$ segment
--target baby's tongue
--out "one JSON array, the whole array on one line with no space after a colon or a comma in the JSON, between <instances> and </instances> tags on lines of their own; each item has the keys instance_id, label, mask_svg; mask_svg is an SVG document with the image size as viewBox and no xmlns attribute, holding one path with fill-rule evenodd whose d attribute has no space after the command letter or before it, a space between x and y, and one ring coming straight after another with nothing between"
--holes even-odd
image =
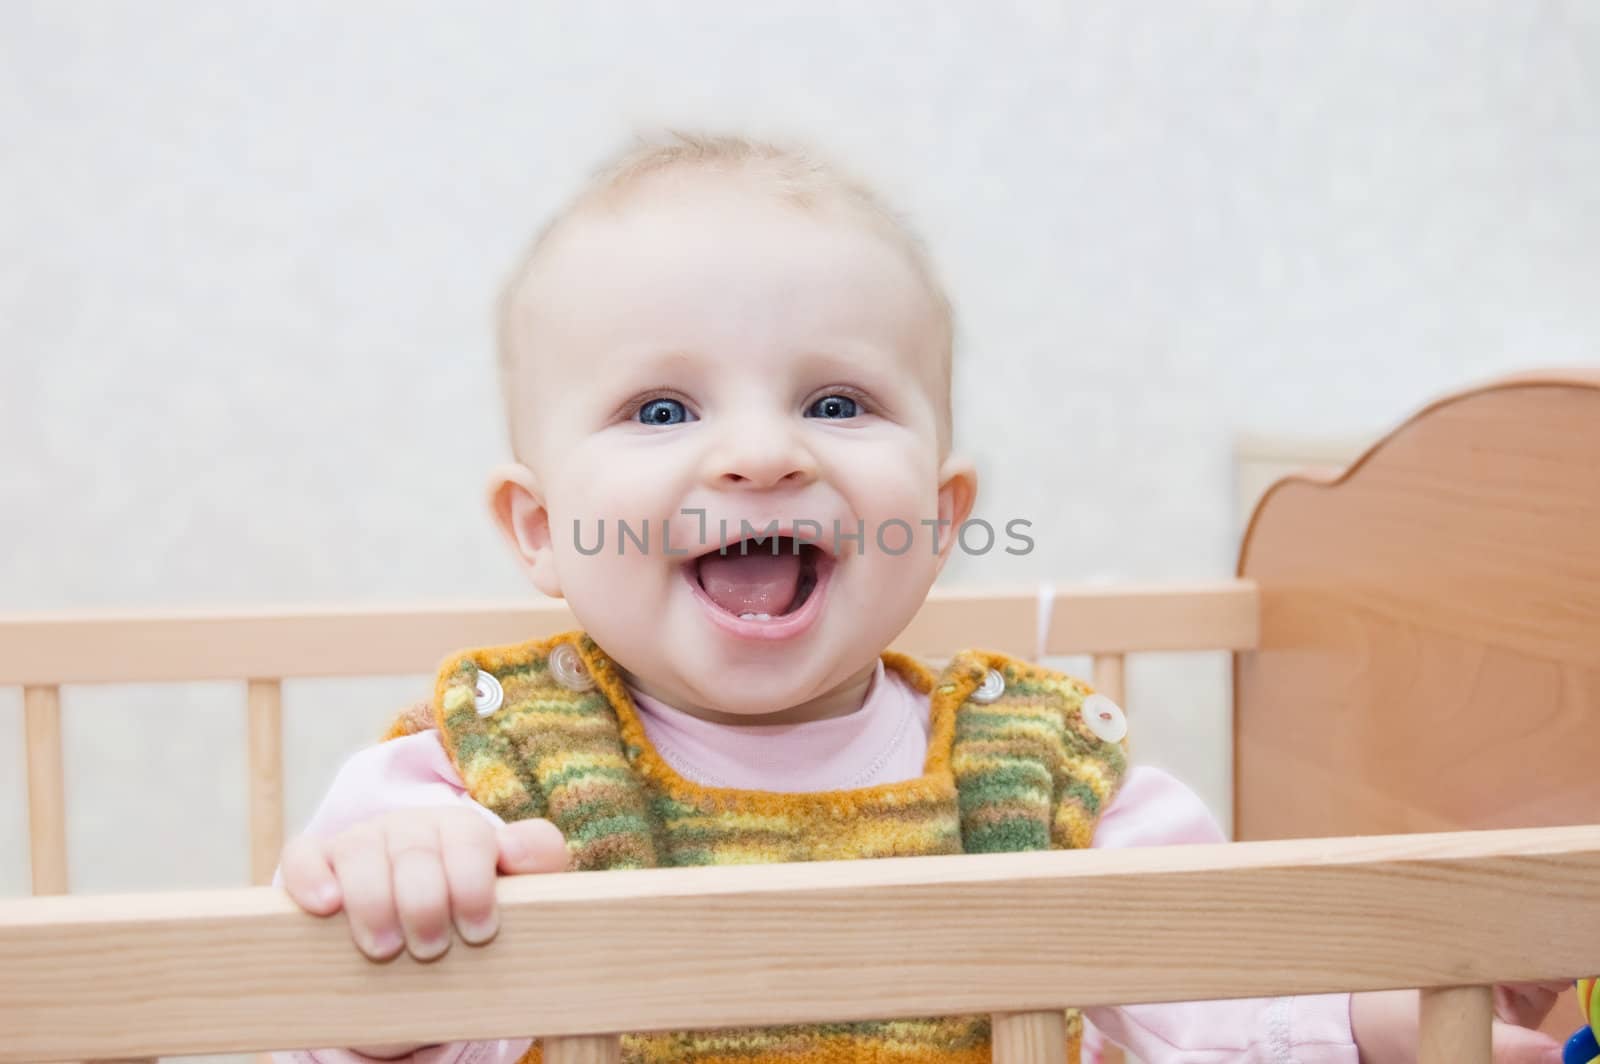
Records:
<instances>
[{"instance_id":1,"label":"baby's tongue","mask_svg":"<svg viewBox=\"0 0 1600 1064\"><path fill-rule=\"evenodd\" d=\"M775 617L782 613L794 598L800 575L800 557L791 549L772 555L771 547L750 545L747 554L740 554L735 547L729 554L709 554L699 560L699 574L701 585L711 599L721 608L735 614L748 612L765 613Z\"/></svg>"}]
</instances>

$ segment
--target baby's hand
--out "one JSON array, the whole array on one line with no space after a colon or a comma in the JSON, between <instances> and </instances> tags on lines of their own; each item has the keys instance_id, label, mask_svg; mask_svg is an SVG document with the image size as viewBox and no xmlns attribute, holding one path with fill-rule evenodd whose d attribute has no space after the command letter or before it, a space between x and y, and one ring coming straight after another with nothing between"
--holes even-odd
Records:
<instances>
[{"instance_id":1,"label":"baby's hand","mask_svg":"<svg viewBox=\"0 0 1600 1064\"><path fill-rule=\"evenodd\" d=\"M449 950L452 923L463 941L476 946L488 942L499 931L494 888L496 875L562 871L568 869L568 851L558 828L546 819L530 819L497 826L467 806L397 810L353 826L328 840L300 836L285 847L281 864L283 885L299 906L316 915L331 915L345 908L357 948L374 961L388 960L405 948L419 961L434 960Z\"/></svg>"},{"instance_id":2,"label":"baby's hand","mask_svg":"<svg viewBox=\"0 0 1600 1064\"><path fill-rule=\"evenodd\" d=\"M1561 1064L1561 1044L1535 1029L1542 1022L1566 983L1534 983L1501 985L1494 989L1495 1017L1491 1025L1493 1064ZM1417 1059L1419 1035L1419 997L1415 990L1394 990L1351 994L1351 1025L1361 1064L1407 1064Z\"/></svg>"}]
</instances>

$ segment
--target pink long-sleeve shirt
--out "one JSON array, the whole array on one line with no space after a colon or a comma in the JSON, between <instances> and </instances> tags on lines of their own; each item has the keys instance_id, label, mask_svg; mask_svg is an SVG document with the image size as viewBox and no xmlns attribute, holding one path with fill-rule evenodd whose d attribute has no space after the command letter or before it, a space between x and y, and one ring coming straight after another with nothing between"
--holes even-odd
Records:
<instances>
[{"instance_id":1,"label":"pink long-sleeve shirt","mask_svg":"<svg viewBox=\"0 0 1600 1064\"><path fill-rule=\"evenodd\" d=\"M682 775L703 785L784 792L802 792L859 788L916 778L923 773L930 728L930 700L880 663L861 710L845 716L802 724L729 726L707 722L633 691L646 735L662 757ZM1248 1064L1359 1064L1351 1030L1349 994L1086 1008L1085 1060L1095 1061L1107 1036L1147 1064L1208 1064L1227 1061ZM472 800L434 730L383 743L354 756L344 765L305 832L327 838L364 819L401 808L461 804L500 824L500 817ZM1106 848L1223 842L1226 838L1198 796L1158 768L1134 766L1102 815L1091 845ZM512 1064L531 1046L529 1039L433 1045L404 1059L415 1064ZM374 1059L346 1049L277 1053L278 1064L367 1064Z\"/></svg>"}]
</instances>

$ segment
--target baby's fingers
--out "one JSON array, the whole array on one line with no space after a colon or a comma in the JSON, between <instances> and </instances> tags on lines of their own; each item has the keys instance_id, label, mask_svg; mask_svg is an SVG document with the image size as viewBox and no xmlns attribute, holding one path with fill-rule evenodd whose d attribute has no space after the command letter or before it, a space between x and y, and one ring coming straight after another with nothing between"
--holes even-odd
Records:
<instances>
[{"instance_id":1,"label":"baby's fingers","mask_svg":"<svg viewBox=\"0 0 1600 1064\"><path fill-rule=\"evenodd\" d=\"M1492 1057L1494 1064L1561 1064L1561 1047L1556 1041L1538 1031L1503 1023L1497 1022L1493 1024Z\"/></svg>"},{"instance_id":2,"label":"baby's fingers","mask_svg":"<svg viewBox=\"0 0 1600 1064\"><path fill-rule=\"evenodd\" d=\"M463 941L473 945L483 945L498 933L498 916L496 910L495 885L498 846L495 829L487 820L474 816L470 823L441 830L440 837L443 870L447 883L454 923Z\"/></svg>"},{"instance_id":3,"label":"baby's fingers","mask_svg":"<svg viewBox=\"0 0 1600 1064\"><path fill-rule=\"evenodd\" d=\"M1571 981L1501 984L1494 988L1495 1013L1498 1019L1524 1027L1539 1027L1555 1004L1561 993L1573 986Z\"/></svg>"},{"instance_id":4,"label":"baby's fingers","mask_svg":"<svg viewBox=\"0 0 1600 1064\"><path fill-rule=\"evenodd\" d=\"M390 863L384 833L376 827L364 825L345 833L333 848L332 862L343 891L353 939L359 949L371 959L381 961L395 956L404 945L392 891Z\"/></svg>"},{"instance_id":5,"label":"baby's fingers","mask_svg":"<svg viewBox=\"0 0 1600 1064\"><path fill-rule=\"evenodd\" d=\"M392 870L395 906L408 949L416 959L424 961L436 959L450 947L450 899L441 858L439 830L433 819L422 819L415 822L401 822L390 826L387 837L389 862Z\"/></svg>"},{"instance_id":6,"label":"baby's fingers","mask_svg":"<svg viewBox=\"0 0 1600 1064\"><path fill-rule=\"evenodd\" d=\"M338 912L342 904L342 893L325 849L319 840L302 836L291 841L284 849L280 862L282 885L296 903L313 915L326 916Z\"/></svg>"}]
</instances>

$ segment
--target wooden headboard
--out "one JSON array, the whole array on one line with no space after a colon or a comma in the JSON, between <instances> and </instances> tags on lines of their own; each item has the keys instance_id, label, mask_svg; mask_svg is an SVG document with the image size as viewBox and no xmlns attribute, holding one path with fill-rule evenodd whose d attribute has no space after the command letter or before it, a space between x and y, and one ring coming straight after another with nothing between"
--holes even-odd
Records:
<instances>
[{"instance_id":1,"label":"wooden headboard","mask_svg":"<svg viewBox=\"0 0 1600 1064\"><path fill-rule=\"evenodd\" d=\"M1600 372L1526 375L1438 401L1414 416L1335 478L1286 478L1265 495L1245 535L1238 572L1260 586L1260 644L1235 658L1235 833L1239 840L1591 823L1600 807Z\"/></svg>"}]
</instances>

